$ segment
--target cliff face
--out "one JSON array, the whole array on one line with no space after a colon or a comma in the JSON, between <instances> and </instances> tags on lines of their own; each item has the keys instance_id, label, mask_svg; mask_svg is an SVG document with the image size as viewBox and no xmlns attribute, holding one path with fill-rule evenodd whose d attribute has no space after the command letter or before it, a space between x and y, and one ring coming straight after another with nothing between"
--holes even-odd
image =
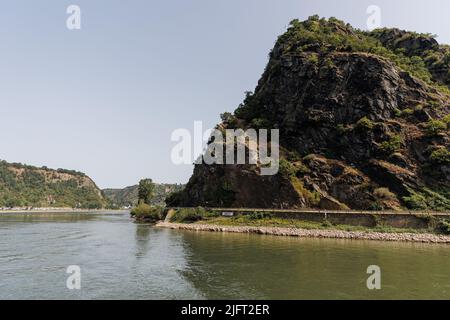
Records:
<instances>
[{"instance_id":1,"label":"cliff face","mask_svg":"<svg viewBox=\"0 0 450 320\"><path fill-rule=\"evenodd\" d=\"M83 173L74 171L61 169L55 170L44 167L41 168L2 161L0 163L0 207L23 207L27 206L40 207L61 207L84 208L92 209L105 207L106 203L101 191L91 179Z\"/></svg>"},{"instance_id":2,"label":"cliff face","mask_svg":"<svg viewBox=\"0 0 450 320\"><path fill-rule=\"evenodd\" d=\"M193 175L184 191L173 195L168 201L168 205L185 206L277 207L317 207L335 209L393 209L450 210L450 160L448 128L450 100L448 82L443 73L448 72L450 57L445 46L439 46L431 36L386 29L370 33L359 31L336 19L327 20L313 17L303 22L293 21L287 32L279 38L272 52L267 66L253 94L248 94L243 104L219 126L225 128L276 128L280 130L281 159L279 173L274 176L260 176L258 166L244 165L196 165ZM429 58L432 54L443 65L439 69Z\"/></svg>"}]
</instances>

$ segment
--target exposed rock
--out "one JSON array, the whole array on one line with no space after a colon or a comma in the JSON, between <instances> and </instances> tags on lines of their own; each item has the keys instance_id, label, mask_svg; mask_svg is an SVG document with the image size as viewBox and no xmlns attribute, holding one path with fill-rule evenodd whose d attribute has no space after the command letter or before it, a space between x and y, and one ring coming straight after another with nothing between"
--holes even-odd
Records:
<instances>
[{"instance_id":1,"label":"exposed rock","mask_svg":"<svg viewBox=\"0 0 450 320\"><path fill-rule=\"evenodd\" d=\"M426 50L441 50L435 39L421 37L398 42L392 40L403 36L403 32L368 34L354 29L335 19L325 20L314 17L304 22L293 21L287 32L279 38L272 52L267 66L253 94L249 94L242 105L235 112L235 124L242 129L253 128L256 123L264 123L266 128L279 128L282 159L291 170L269 177L259 175L259 166L223 165L197 165L185 191L169 200L170 204L184 206L280 207L324 207L360 209L396 209L399 204L414 209L450 210L450 182L448 178L448 159L432 160L432 152L438 147L450 149L448 130L438 129L437 134L429 134L429 120L448 121L450 100L448 88L440 86L446 82L439 80L415 58L408 57ZM398 198L380 202L374 195L374 190L381 187L389 189ZM407 53L399 53L394 50L396 44ZM220 127L234 127L225 122Z\"/></svg>"},{"instance_id":2,"label":"exposed rock","mask_svg":"<svg viewBox=\"0 0 450 320\"><path fill-rule=\"evenodd\" d=\"M450 236L430 234L410 233L385 233L375 232L353 231L331 230L309 230L297 228L267 227L235 226L227 226L203 224L190 224L174 223L160 222L155 226L162 228L197 231L198 232L219 232L242 233L251 233L265 235L284 236L308 238L331 238L342 239L365 240L388 241L418 242L425 243L437 243L446 244L450 243Z\"/></svg>"}]
</instances>

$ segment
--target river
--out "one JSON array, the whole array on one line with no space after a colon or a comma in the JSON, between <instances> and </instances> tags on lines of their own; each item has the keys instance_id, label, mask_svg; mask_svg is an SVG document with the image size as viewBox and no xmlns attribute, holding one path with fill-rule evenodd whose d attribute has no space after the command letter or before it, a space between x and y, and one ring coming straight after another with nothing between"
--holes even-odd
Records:
<instances>
[{"instance_id":1,"label":"river","mask_svg":"<svg viewBox=\"0 0 450 320\"><path fill-rule=\"evenodd\" d=\"M134 223L127 214L0 214L0 299L379 299L450 299L450 245L321 239L306 239L243 234L229 234L182 231L155 228L149 225ZM366 285L367 269L372 264L381 268L381 290L369 290ZM72 265L79 266L81 274L81 289L72 291L66 287L67 268Z\"/></svg>"}]
</instances>

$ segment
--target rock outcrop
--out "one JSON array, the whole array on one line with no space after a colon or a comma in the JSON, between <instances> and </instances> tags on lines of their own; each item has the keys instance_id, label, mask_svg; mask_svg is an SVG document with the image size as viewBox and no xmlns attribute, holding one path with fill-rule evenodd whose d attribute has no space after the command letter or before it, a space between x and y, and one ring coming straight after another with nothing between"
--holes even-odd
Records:
<instances>
[{"instance_id":1,"label":"rock outcrop","mask_svg":"<svg viewBox=\"0 0 450 320\"><path fill-rule=\"evenodd\" d=\"M276 128L280 130L281 157L279 174L272 176L262 176L257 165L214 165L198 164L185 190L168 198L168 205L179 206L275 207L318 207L334 209L391 209L450 210L450 159L448 130L450 99L448 81L429 61L430 52L438 52L440 61L448 70L450 61L445 46L440 46L431 36L422 36L393 29L387 29L370 33L357 30L334 18L327 20L313 17L303 22L293 21L287 32L279 38L272 52L267 66L254 93L248 93L244 103L218 127L223 128Z\"/></svg>"}]
</instances>

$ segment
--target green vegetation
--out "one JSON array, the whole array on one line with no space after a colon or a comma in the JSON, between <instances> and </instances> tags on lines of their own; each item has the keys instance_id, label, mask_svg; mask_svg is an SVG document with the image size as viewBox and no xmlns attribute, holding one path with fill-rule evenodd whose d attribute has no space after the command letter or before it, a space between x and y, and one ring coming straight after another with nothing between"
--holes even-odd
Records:
<instances>
[{"instance_id":1,"label":"green vegetation","mask_svg":"<svg viewBox=\"0 0 450 320\"><path fill-rule=\"evenodd\" d=\"M373 227L356 226L348 225L333 225L329 220L324 220L321 222L298 220L299 219L289 219L270 217L263 217L259 219L255 219L248 215L243 215L229 218L225 217L218 217L204 220L198 223L206 224L228 226L240 226L265 227L299 228L309 230L332 230L355 231L373 232L392 233L422 233L433 232L433 230L427 229L420 229L398 228L380 225Z\"/></svg>"},{"instance_id":2,"label":"green vegetation","mask_svg":"<svg viewBox=\"0 0 450 320\"><path fill-rule=\"evenodd\" d=\"M233 128L237 126L237 119L232 113L228 112L225 112L221 114L220 117L223 123L225 123L229 128Z\"/></svg>"},{"instance_id":3,"label":"green vegetation","mask_svg":"<svg viewBox=\"0 0 450 320\"><path fill-rule=\"evenodd\" d=\"M138 203L138 193L139 185L134 185L121 189L104 189L103 191L104 195L110 203L110 207L114 208L118 208L130 206L136 206ZM171 194L175 192L180 191L185 187L181 184L162 184L154 183L155 188L154 189L153 196L151 199L151 205L158 206L164 206L167 197Z\"/></svg>"},{"instance_id":4,"label":"green vegetation","mask_svg":"<svg viewBox=\"0 0 450 320\"><path fill-rule=\"evenodd\" d=\"M103 207L107 204L100 191L92 181L84 174L80 172L60 169L56 170L52 170L45 167L41 168L19 164L10 164L4 161L0 161L0 207L70 207L75 208L98 209Z\"/></svg>"},{"instance_id":5,"label":"green vegetation","mask_svg":"<svg viewBox=\"0 0 450 320\"><path fill-rule=\"evenodd\" d=\"M172 222L187 223L194 222L209 218L218 217L220 213L208 211L205 209L201 207L196 207L198 208L187 208L177 209L173 215L172 216L170 220Z\"/></svg>"},{"instance_id":6,"label":"green vegetation","mask_svg":"<svg viewBox=\"0 0 450 320\"><path fill-rule=\"evenodd\" d=\"M392 135L389 140L385 141L380 144L380 151L388 155L392 154L401 149L402 145L402 138L398 135Z\"/></svg>"},{"instance_id":7,"label":"green vegetation","mask_svg":"<svg viewBox=\"0 0 450 320\"><path fill-rule=\"evenodd\" d=\"M301 180L297 176L309 172L309 168L302 163L301 162L294 164L284 158L280 158L279 165L279 174L285 178L291 181L292 185L299 195L300 195L307 201L309 205L314 206L318 204L320 200L320 195L315 191L311 191L306 188Z\"/></svg>"},{"instance_id":8,"label":"green vegetation","mask_svg":"<svg viewBox=\"0 0 450 320\"><path fill-rule=\"evenodd\" d=\"M367 32L356 29L345 23L335 18L325 19L316 15L303 22L296 19L291 21L287 32L279 37L276 46L282 50L277 53L282 56L295 56L304 55L311 65L327 68L333 68L333 62L329 55L338 52L355 52L375 55L392 62L400 69L445 93L450 93L450 89L441 82L436 80L433 75L436 65L431 63L428 56L409 55L405 51L381 42L380 37L382 30ZM234 114L238 118L251 122L254 119L260 119L269 123L271 119L276 117L263 107L264 103L258 95L248 91L243 103L239 105ZM275 59L273 51L270 55L270 62L267 66L265 74L276 74L280 68L280 59ZM372 125L365 118L361 124L363 128L370 129ZM406 109L397 113L405 115L412 114L412 110ZM448 52L443 62L448 61L450 54Z\"/></svg>"},{"instance_id":9,"label":"green vegetation","mask_svg":"<svg viewBox=\"0 0 450 320\"><path fill-rule=\"evenodd\" d=\"M424 64L425 66L431 73L434 81L438 82L444 85L450 85L450 74L449 70L450 58L450 48L445 45L439 45L434 40L435 36L430 34L422 34L414 32L401 32L386 28L371 31L370 35L378 39L382 40L384 45L390 49L417 60Z\"/></svg>"},{"instance_id":10,"label":"green vegetation","mask_svg":"<svg viewBox=\"0 0 450 320\"><path fill-rule=\"evenodd\" d=\"M448 235L450 235L450 221L442 219L442 220L439 221L436 227L436 230L441 233Z\"/></svg>"},{"instance_id":11,"label":"green vegetation","mask_svg":"<svg viewBox=\"0 0 450 320\"><path fill-rule=\"evenodd\" d=\"M315 190L311 191L306 188L303 183L299 178L295 177L291 177L291 182L296 191L305 199L310 206L316 206L319 204L320 200L320 194L315 191Z\"/></svg>"},{"instance_id":12,"label":"green vegetation","mask_svg":"<svg viewBox=\"0 0 450 320\"><path fill-rule=\"evenodd\" d=\"M136 218L137 221L154 222L162 219L163 217L165 208L163 206L153 205L153 200L155 193L155 185L151 179L141 179L137 188L137 198L138 196L137 205L130 212L131 216Z\"/></svg>"},{"instance_id":13,"label":"green vegetation","mask_svg":"<svg viewBox=\"0 0 450 320\"><path fill-rule=\"evenodd\" d=\"M444 132L446 129L447 131L447 123L443 122L445 121L437 120L429 120L425 125L425 132L427 136L432 137L439 135L439 133Z\"/></svg>"},{"instance_id":14,"label":"green vegetation","mask_svg":"<svg viewBox=\"0 0 450 320\"><path fill-rule=\"evenodd\" d=\"M287 32L279 38L279 42L286 44L286 50L285 54L297 54L301 52L309 52L314 51L320 54L325 54L336 51L353 52L364 52L374 54L387 59L395 63L399 68L428 83L433 84L433 77L426 63L422 57L414 56L409 56L400 50L386 47L382 44L378 38L377 31L371 33L358 30L353 28L349 25L335 18L325 19L318 16L312 16L308 20L301 22L296 19L290 22L290 26Z\"/></svg>"},{"instance_id":15,"label":"green vegetation","mask_svg":"<svg viewBox=\"0 0 450 320\"><path fill-rule=\"evenodd\" d=\"M373 129L374 125L374 124L371 120L366 117L364 117L359 120L358 120L356 124L356 128L365 130L369 130Z\"/></svg>"},{"instance_id":16,"label":"green vegetation","mask_svg":"<svg viewBox=\"0 0 450 320\"><path fill-rule=\"evenodd\" d=\"M447 148L443 147L437 149L430 154L430 158L431 162L437 164L441 165L450 164L450 152Z\"/></svg>"},{"instance_id":17,"label":"green vegetation","mask_svg":"<svg viewBox=\"0 0 450 320\"><path fill-rule=\"evenodd\" d=\"M296 168L295 167L292 163L287 160L283 158L280 158L279 163L279 174L286 178L293 177L295 177L297 172Z\"/></svg>"},{"instance_id":18,"label":"green vegetation","mask_svg":"<svg viewBox=\"0 0 450 320\"><path fill-rule=\"evenodd\" d=\"M152 180L150 179L143 179L139 181L138 190L138 203L144 203L148 205L151 205L152 199L154 195L154 192L155 186Z\"/></svg>"},{"instance_id":19,"label":"green vegetation","mask_svg":"<svg viewBox=\"0 0 450 320\"><path fill-rule=\"evenodd\" d=\"M353 231L375 232L390 233L437 233L450 234L450 221L430 216L426 216L428 227L423 229L405 228L397 228L389 226L382 222L378 216L373 215L376 222L374 226L370 227L354 225L334 224L330 221L326 219L322 221L310 221L291 218L280 218L269 212L261 212L257 211L232 217L222 217L219 212L211 211L201 207L195 208L187 208L177 209L170 219L170 222L177 223L196 223L216 225L229 226L272 227L297 228L306 229L323 229ZM386 189L379 192L386 197Z\"/></svg>"},{"instance_id":20,"label":"green vegetation","mask_svg":"<svg viewBox=\"0 0 450 320\"><path fill-rule=\"evenodd\" d=\"M260 118L256 118L252 120L251 123L250 127L253 129L269 129L271 126L270 122L268 120Z\"/></svg>"},{"instance_id":21,"label":"green vegetation","mask_svg":"<svg viewBox=\"0 0 450 320\"><path fill-rule=\"evenodd\" d=\"M179 203L183 203L184 196L184 192L182 190L178 190L178 191L173 192L167 196L167 197L165 200L166 206L170 207L174 207L179 206Z\"/></svg>"},{"instance_id":22,"label":"green vegetation","mask_svg":"<svg viewBox=\"0 0 450 320\"><path fill-rule=\"evenodd\" d=\"M420 194L414 193L407 197L403 197L403 199L409 209L416 210L425 210L428 208L425 197Z\"/></svg>"},{"instance_id":23,"label":"green vegetation","mask_svg":"<svg viewBox=\"0 0 450 320\"><path fill-rule=\"evenodd\" d=\"M318 55L313 53L314 54L309 55L308 60L310 64L314 65L318 65L319 63L319 59Z\"/></svg>"},{"instance_id":24,"label":"green vegetation","mask_svg":"<svg viewBox=\"0 0 450 320\"><path fill-rule=\"evenodd\" d=\"M449 164L447 128L450 122L450 116L444 116L448 110L449 88L444 88L430 62L439 45L427 35L418 35L399 30L366 32L354 28L335 18L323 19L313 15L306 21L293 20L286 33L280 36L269 57L269 62L254 92L247 92L244 101L233 114L225 113L221 116L223 123L218 127L226 128L228 123L237 122L241 129L261 128L271 124L280 130L281 157L277 179L278 190L266 186L273 181L257 177L258 170L243 168L230 171L218 166L212 170L195 170L186 192L172 195L168 203L181 206L200 205L215 207L232 205L235 192L243 191L235 203L254 205L260 196L268 200L263 204L278 207L293 206L352 208L399 210L406 206L413 210L448 210L449 206L446 179L447 169L441 165ZM249 192L253 186L239 183L244 180L253 182L262 195ZM391 190L377 187L384 182ZM424 138L424 132L439 139ZM431 49L426 56L419 52ZM409 187L415 190L409 193L404 189ZM441 119L428 121L431 117ZM444 146L437 150L437 144ZM240 179L245 176L253 179ZM414 49L418 55L411 54Z\"/></svg>"},{"instance_id":25,"label":"green vegetation","mask_svg":"<svg viewBox=\"0 0 450 320\"><path fill-rule=\"evenodd\" d=\"M422 210L445 211L449 211L450 209L449 191L434 191L427 188L423 188L420 192L416 192L410 191L410 195L402 198L405 203L407 207L412 210Z\"/></svg>"},{"instance_id":26,"label":"green vegetation","mask_svg":"<svg viewBox=\"0 0 450 320\"><path fill-rule=\"evenodd\" d=\"M251 220L258 220L272 218L273 215L271 213L267 212L252 212L246 217Z\"/></svg>"},{"instance_id":27,"label":"green vegetation","mask_svg":"<svg viewBox=\"0 0 450 320\"><path fill-rule=\"evenodd\" d=\"M163 207L151 206L147 204L143 203L140 203L139 205L135 207L131 210L130 214L134 217L139 221L156 221L161 220L163 215L164 209Z\"/></svg>"},{"instance_id":28,"label":"green vegetation","mask_svg":"<svg viewBox=\"0 0 450 320\"><path fill-rule=\"evenodd\" d=\"M236 193L233 189L230 183L224 180L218 182L214 189L207 193L205 196L207 203L211 203L215 206L224 207L230 207L235 200Z\"/></svg>"},{"instance_id":29,"label":"green vegetation","mask_svg":"<svg viewBox=\"0 0 450 320\"><path fill-rule=\"evenodd\" d=\"M407 108L401 111L401 113L402 116L409 116L414 114L414 110L410 109L411 108Z\"/></svg>"},{"instance_id":30,"label":"green vegetation","mask_svg":"<svg viewBox=\"0 0 450 320\"><path fill-rule=\"evenodd\" d=\"M450 114L446 115L442 120L445 124L446 122L447 128L448 129L449 129L450 121Z\"/></svg>"}]
</instances>

